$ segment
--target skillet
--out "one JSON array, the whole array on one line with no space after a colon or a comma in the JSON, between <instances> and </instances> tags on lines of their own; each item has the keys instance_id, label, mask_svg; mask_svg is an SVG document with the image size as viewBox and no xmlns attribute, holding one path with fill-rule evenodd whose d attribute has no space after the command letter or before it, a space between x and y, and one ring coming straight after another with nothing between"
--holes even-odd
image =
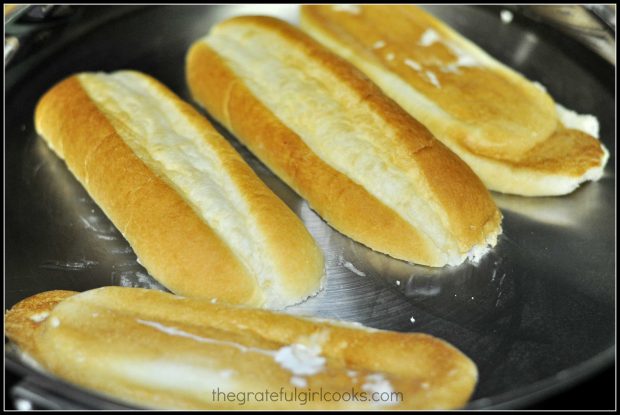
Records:
<instances>
[{"instance_id":1,"label":"skillet","mask_svg":"<svg viewBox=\"0 0 620 415\"><path fill-rule=\"evenodd\" d=\"M612 155L601 181L587 184L569 196L553 198L529 198L492 194L504 214L504 233L497 247L478 264L439 269L411 265L375 253L332 230L308 206L225 131L220 129L262 178L304 221L326 255L328 279L325 291L301 305L290 308L289 312L354 321L382 329L426 332L451 342L476 361L481 375L469 409L520 408L582 380L613 363L615 343L615 86L614 67L596 54L552 28L537 23L518 13L510 24L501 23L498 7L434 6L428 8L501 61L546 86L558 102L581 113L596 114L601 124L601 138ZM22 14L6 27L7 34L14 34L21 41L5 72L5 309L26 297L45 290L66 289L81 291L105 285L138 286L164 290L137 262L132 249L70 173L34 132L33 113L37 99L53 84L74 72L136 69L154 76L191 103L184 79L184 56L189 45L219 20L237 14L271 14L295 22L295 6L251 6L67 6L43 17ZM25 377L12 391L13 396L36 403L37 407L63 409L91 408L122 409L125 405L42 374L23 362L12 345L6 345L5 362L7 369Z\"/></svg>"}]
</instances>

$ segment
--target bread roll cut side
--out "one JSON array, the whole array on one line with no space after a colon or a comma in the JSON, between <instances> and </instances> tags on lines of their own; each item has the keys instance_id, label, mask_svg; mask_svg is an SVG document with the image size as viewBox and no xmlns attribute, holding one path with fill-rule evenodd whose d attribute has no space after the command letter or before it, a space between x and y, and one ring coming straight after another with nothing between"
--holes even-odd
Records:
<instances>
[{"instance_id":1,"label":"bread roll cut side","mask_svg":"<svg viewBox=\"0 0 620 415\"><path fill-rule=\"evenodd\" d=\"M466 165L432 137L426 129L406 114L359 73L292 27L273 19L256 17L234 18L216 26L208 37L194 44L188 55L187 68L188 82L194 98L233 132L264 162L308 201L334 227L374 249L405 260L436 266L461 262L475 245L494 244L499 230L500 215L485 188ZM362 230L380 221L394 225L383 229L377 225L370 233ZM353 192L351 184L361 188L356 199L350 197ZM347 199L340 201L341 189L347 189ZM385 207L376 211L377 201ZM410 239L410 243L402 245L403 239Z\"/></svg>"},{"instance_id":2,"label":"bread roll cut side","mask_svg":"<svg viewBox=\"0 0 620 415\"><path fill-rule=\"evenodd\" d=\"M154 408L187 409L423 409L456 408L464 405L471 395L477 379L477 370L472 361L448 343L425 334L408 334L375 330L332 321L296 317L268 311L183 298L152 290L115 287L105 287L79 294L63 293L42 293L16 305L5 316L7 335L51 373L83 387L107 394L128 403ZM282 399L270 400L248 399L244 405L219 398L213 392L233 393L266 391L292 393L296 391L323 391L331 393L386 393L383 402L371 402L321 399L309 400L305 403ZM390 391L400 393L387 402Z\"/></svg>"},{"instance_id":3,"label":"bread roll cut side","mask_svg":"<svg viewBox=\"0 0 620 415\"><path fill-rule=\"evenodd\" d=\"M508 193L536 196L567 194L583 182L600 178L608 157L607 149L594 138L585 134L575 140L576 131L570 128L584 123L573 123L547 93L513 70L497 61L449 27L417 7L385 6L360 6L355 13L346 13L330 6L301 6L301 26L317 40L359 68L407 111L427 126L435 136L466 161L490 189ZM566 141L558 149L548 142ZM598 129L589 127L582 130L591 134Z\"/></svg>"},{"instance_id":4,"label":"bread roll cut side","mask_svg":"<svg viewBox=\"0 0 620 415\"><path fill-rule=\"evenodd\" d=\"M421 235L399 216L371 195L362 187L326 164L307 147L300 138L280 121L252 95L220 58L205 43L196 43L189 52L187 68L188 78L194 98L237 137L273 171L299 194L303 196L318 213L329 223L354 239L399 259L416 258L433 263L441 263L441 254Z\"/></svg>"},{"instance_id":5,"label":"bread roll cut side","mask_svg":"<svg viewBox=\"0 0 620 415\"><path fill-rule=\"evenodd\" d=\"M154 277L176 293L231 302L277 307L299 302L319 288L322 271L322 257L313 240L296 217L256 176L229 144L194 110L152 78L129 70L111 74L82 74L68 79L54 88L41 100L36 113L37 129L61 157L131 244L142 263ZM294 262L295 272L290 272Z\"/></svg>"}]
</instances>

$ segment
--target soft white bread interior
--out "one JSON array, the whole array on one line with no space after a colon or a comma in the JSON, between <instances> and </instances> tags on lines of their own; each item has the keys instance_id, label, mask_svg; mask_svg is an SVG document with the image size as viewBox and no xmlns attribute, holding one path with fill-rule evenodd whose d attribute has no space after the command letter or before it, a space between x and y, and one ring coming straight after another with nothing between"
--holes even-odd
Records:
<instances>
[{"instance_id":1,"label":"soft white bread interior","mask_svg":"<svg viewBox=\"0 0 620 415\"><path fill-rule=\"evenodd\" d=\"M195 42L187 56L187 80L194 98L234 134L273 171L309 202L312 207L336 229L373 249L403 260L434 266L460 263L470 255L495 244L500 231L501 216L487 190L467 165L431 135L429 131L388 98L360 72L287 23L268 17L245 16L227 20L213 27L208 36Z\"/></svg>"},{"instance_id":2,"label":"soft white bread interior","mask_svg":"<svg viewBox=\"0 0 620 415\"><path fill-rule=\"evenodd\" d=\"M157 291L133 288L105 287L78 294L70 291L45 292L23 300L5 314L6 335L46 371L83 387L107 394L126 402L151 408L182 409L357 409L369 408L402 409L447 409L462 407L471 396L477 380L477 369L473 362L450 344L428 335L380 331L334 321L295 317L268 311L183 298ZM358 401L334 398L353 391L357 394ZM277 393L277 398L270 399L256 393ZM226 400L222 395L234 393L237 400ZM366 395L367 402L361 400L362 393Z\"/></svg>"},{"instance_id":3,"label":"soft white bread interior","mask_svg":"<svg viewBox=\"0 0 620 415\"><path fill-rule=\"evenodd\" d=\"M37 131L60 157L129 242L150 274L175 293L227 302L279 308L302 301L319 290L323 273L323 257L315 242L297 217L255 174L228 142L218 134L205 118L152 77L133 71L121 71L110 74L98 73L82 73L64 80L46 93L37 106L35 117Z\"/></svg>"},{"instance_id":4,"label":"soft white bread interior","mask_svg":"<svg viewBox=\"0 0 620 415\"><path fill-rule=\"evenodd\" d=\"M428 128L439 139L469 164L491 190L530 196L559 195L569 193L583 182L600 178L609 155L607 150L595 137L598 133L598 123L593 116L579 116L555 105L552 98L543 90L513 70L500 63L449 27L416 6L356 6L348 8L325 5L319 6L307 5L301 7L301 26L313 37L331 50L355 65L374 81L383 91Z\"/></svg>"}]
</instances>

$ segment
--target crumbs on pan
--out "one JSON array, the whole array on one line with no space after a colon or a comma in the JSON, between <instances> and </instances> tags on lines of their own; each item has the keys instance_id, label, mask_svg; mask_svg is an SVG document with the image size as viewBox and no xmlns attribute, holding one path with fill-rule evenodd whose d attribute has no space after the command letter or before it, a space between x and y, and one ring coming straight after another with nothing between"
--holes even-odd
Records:
<instances>
[{"instance_id":1,"label":"crumbs on pan","mask_svg":"<svg viewBox=\"0 0 620 415\"><path fill-rule=\"evenodd\" d=\"M500 17L502 22L505 24L507 24L511 23L514 17L513 13L511 11L507 10L502 10L500 13Z\"/></svg>"}]
</instances>

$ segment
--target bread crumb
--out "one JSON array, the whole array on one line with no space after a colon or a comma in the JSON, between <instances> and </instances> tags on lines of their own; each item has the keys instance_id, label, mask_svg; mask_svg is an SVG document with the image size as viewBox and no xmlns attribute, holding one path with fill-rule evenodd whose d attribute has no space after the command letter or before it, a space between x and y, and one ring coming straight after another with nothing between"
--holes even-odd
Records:
<instances>
[{"instance_id":1,"label":"bread crumb","mask_svg":"<svg viewBox=\"0 0 620 415\"><path fill-rule=\"evenodd\" d=\"M365 382L362 386L362 390L372 393L376 393L380 394L387 393L391 398L394 391L390 382L380 373L366 375ZM378 404L383 405L393 405L399 402L391 401L382 401Z\"/></svg>"},{"instance_id":2,"label":"bread crumb","mask_svg":"<svg viewBox=\"0 0 620 415\"><path fill-rule=\"evenodd\" d=\"M504 24L508 24L512 22L514 16L512 12L508 10L503 10L500 12L500 16L501 20Z\"/></svg>"},{"instance_id":3,"label":"bread crumb","mask_svg":"<svg viewBox=\"0 0 620 415\"><path fill-rule=\"evenodd\" d=\"M305 378L297 376L293 376L292 378L291 376L290 383L293 385L297 387L303 388L307 387L307 382Z\"/></svg>"},{"instance_id":4,"label":"bread crumb","mask_svg":"<svg viewBox=\"0 0 620 415\"><path fill-rule=\"evenodd\" d=\"M408 58L404 60L405 65L406 65L417 71L421 71L422 67L419 63L411 59Z\"/></svg>"},{"instance_id":5,"label":"bread crumb","mask_svg":"<svg viewBox=\"0 0 620 415\"><path fill-rule=\"evenodd\" d=\"M382 48L386 45L385 41L381 40L379 40L373 44L373 49L378 49Z\"/></svg>"},{"instance_id":6,"label":"bread crumb","mask_svg":"<svg viewBox=\"0 0 620 415\"><path fill-rule=\"evenodd\" d=\"M431 84L432 84L437 88L441 88L441 85L435 74L431 71L426 70L428 71L425 72L427 77Z\"/></svg>"},{"instance_id":7,"label":"bread crumb","mask_svg":"<svg viewBox=\"0 0 620 415\"><path fill-rule=\"evenodd\" d=\"M325 368L326 358L320 355L321 349L319 345L312 345L311 347L301 344L296 343L280 348L276 353L274 359L281 366L296 375L313 375L320 372Z\"/></svg>"},{"instance_id":8,"label":"bread crumb","mask_svg":"<svg viewBox=\"0 0 620 415\"><path fill-rule=\"evenodd\" d=\"M420 39L418 43L420 45L424 47L428 47L429 46L436 42L440 41L441 39L439 35L435 30L431 29L427 29L423 34Z\"/></svg>"},{"instance_id":9,"label":"bread crumb","mask_svg":"<svg viewBox=\"0 0 620 415\"><path fill-rule=\"evenodd\" d=\"M49 313L48 311L44 311L30 316L30 320L35 321L33 322L39 323L46 319L49 315Z\"/></svg>"},{"instance_id":10,"label":"bread crumb","mask_svg":"<svg viewBox=\"0 0 620 415\"><path fill-rule=\"evenodd\" d=\"M366 275L367 274L357 268L350 262L343 259L341 263L342 266L355 274L360 276L365 277Z\"/></svg>"},{"instance_id":11,"label":"bread crumb","mask_svg":"<svg viewBox=\"0 0 620 415\"><path fill-rule=\"evenodd\" d=\"M337 12L344 12L356 15L358 15L362 12L360 6L347 4L340 4L336 5L333 5L331 9Z\"/></svg>"}]
</instances>

